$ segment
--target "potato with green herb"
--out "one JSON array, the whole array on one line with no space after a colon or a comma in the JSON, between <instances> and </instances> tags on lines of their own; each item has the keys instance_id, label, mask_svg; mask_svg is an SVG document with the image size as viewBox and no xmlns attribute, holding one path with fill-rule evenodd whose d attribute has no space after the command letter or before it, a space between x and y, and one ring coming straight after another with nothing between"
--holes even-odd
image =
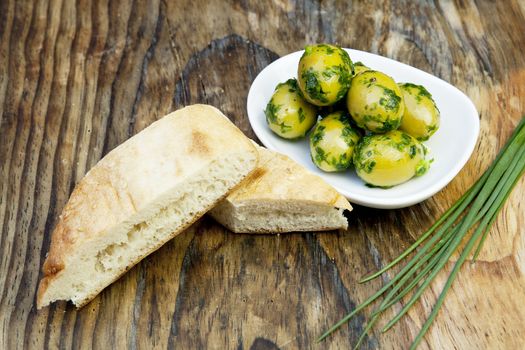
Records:
<instances>
[{"instance_id":1,"label":"potato with green herb","mask_svg":"<svg viewBox=\"0 0 525 350\"><path fill-rule=\"evenodd\" d=\"M424 86L408 83L398 84L402 92L405 104L405 111L401 122L400 129L406 132L421 141L427 140L438 130L440 123L440 113L432 96Z\"/></svg>"},{"instance_id":2,"label":"potato with green herb","mask_svg":"<svg viewBox=\"0 0 525 350\"><path fill-rule=\"evenodd\" d=\"M289 79L288 81L278 84L272 96L265 109L266 120L271 130L281 137L288 139L294 139L304 137L316 122L317 116L317 112L316 107L308 103L303 97L299 89L296 79Z\"/></svg>"},{"instance_id":3,"label":"potato with green herb","mask_svg":"<svg viewBox=\"0 0 525 350\"><path fill-rule=\"evenodd\" d=\"M405 108L402 94L400 89L393 79L387 75L377 71L369 70L356 75L351 84L346 100L348 111L359 127L363 128L375 133L382 133L397 129L401 123Z\"/></svg>"},{"instance_id":4,"label":"potato with green herb","mask_svg":"<svg viewBox=\"0 0 525 350\"><path fill-rule=\"evenodd\" d=\"M369 185L386 188L403 183L416 176L422 175L428 170L430 162L426 160L426 147L416 139L408 134L399 130L395 130L382 134L373 134L363 137L354 151L353 162L358 176Z\"/></svg>"},{"instance_id":5,"label":"potato with green herb","mask_svg":"<svg viewBox=\"0 0 525 350\"><path fill-rule=\"evenodd\" d=\"M312 160L317 167L324 171L331 172L342 171L348 168L352 165L352 159L354 148L357 144L361 136L359 132L351 126L348 114L342 111L338 111L330 114L319 121L310 136L310 150Z\"/></svg>"},{"instance_id":6,"label":"potato with green herb","mask_svg":"<svg viewBox=\"0 0 525 350\"><path fill-rule=\"evenodd\" d=\"M307 101L318 106L326 106L331 105L342 99L348 91L350 85L350 81L354 74L353 64L347 52L341 48L336 46L325 44L317 44L319 45L306 46L305 51L299 62L298 71L298 79L300 88Z\"/></svg>"}]
</instances>

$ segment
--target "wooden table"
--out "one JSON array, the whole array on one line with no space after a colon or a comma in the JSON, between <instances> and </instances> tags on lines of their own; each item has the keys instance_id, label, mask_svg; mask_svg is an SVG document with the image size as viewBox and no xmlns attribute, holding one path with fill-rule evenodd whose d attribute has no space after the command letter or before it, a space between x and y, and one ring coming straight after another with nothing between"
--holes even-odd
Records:
<instances>
[{"instance_id":1,"label":"wooden table","mask_svg":"<svg viewBox=\"0 0 525 350\"><path fill-rule=\"evenodd\" d=\"M371 310L365 312L319 346L313 342L320 333L355 307L384 282L379 280L363 285L356 283L361 276L380 267L403 250L473 183L489 164L525 111L525 1L420 1L306 1L274 0L272 4L256 1L163 1L45 0L29 1L1 0L0 13L0 349L31 348L171 348L260 349L347 348L355 342ZM231 234L207 216L150 256L80 310L61 302L37 312L34 301L40 268L48 248L52 229L76 182L107 152L161 116L184 105L200 102L218 106L249 136L254 137L246 117L246 95L257 73L276 58L313 42L329 42L390 57L430 72L460 88L474 101L480 113L481 134L473 156L458 176L441 192L421 204L403 210L374 210L356 206L347 232L266 235L259 236ZM437 319L422 344L421 349L519 349L525 341L525 228L524 199L525 183L522 178L492 230L478 263L465 265ZM443 273L417 306L391 331L382 335L377 327L364 342L364 349L405 349L420 328L447 276Z\"/></svg>"}]
</instances>

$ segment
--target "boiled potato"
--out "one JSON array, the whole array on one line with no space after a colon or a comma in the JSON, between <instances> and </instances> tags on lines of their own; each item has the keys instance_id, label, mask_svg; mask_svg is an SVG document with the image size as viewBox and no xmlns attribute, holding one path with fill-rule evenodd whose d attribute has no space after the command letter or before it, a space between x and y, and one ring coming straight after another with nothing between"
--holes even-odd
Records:
<instances>
[{"instance_id":1,"label":"boiled potato","mask_svg":"<svg viewBox=\"0 0 525 350\"><path fill-rule=\"evenodd\" d=\"M421 141L427 140L438 130L440 123L440 113L430 93L422 86L409 83L399 84L405 104L405 111L401 122L400 129L406 132Z\"/></svg>"},{"instance_id":2,"label":"boiled potato","mask_svg":"<svg viewBox=\"0 0 525 350\"><path fill-rule=\"evenodd\" d=\"M352 165L352 159L354 148L357 144L360 138L360 133L351 126L348 114L342 111L338 111L330 114L318 122L314 130L310 136L310 150L312 160L316 166L322 170L329 172L340 171L347 169Z\"/></svg>"},{"instance_id":3,"label":"boiled potato","mask_svg":"<svg viewBox=\"0 0 525 350\"><path fill-rule=\"evenodd\" d=\"M358 176L368 184L379 187L389 187L403 183L415 176L423 175L429 169L429 161L425 160L426 154L426 148L418 140L406 133L398 130L394 130L383 134L373 134L363 137L355 149L353 159L354 165Z\"/></svg>"},{"instance_id":4,"label":"boiled potato","mask_svg":"<svg viewBox=\"0 0 525 350\"><path fill-rule=\"evenodd\" d=\"M272 96L265 109L266 120L271 130L281 137L288 139L294 139L305 136L315 123L317 118L317 114L316 107L310 104L302 97L296 79L289 79L289 80L277 86Z\"/></svg>"},{"instance_id":5,"label":"boiled potato","mask_svg":"<svg viewBox=\"0 0 525 350\"><path fill-rule=\"evenodd\" d=\"M385 74L377 71L368 70L361 73L353 78L347 97L347 107L350 114L358 126L375 133L382 133L397 129L399 126L404 113L405 107L401 91L393 79Z\"/></svg>"},{"instance_id":6,"label":"boiled potato","mask_svg":"<svg viewBox=\"0 0 525 350\"><path fill-rule=\"evenodd\" d=\"M298 79L300 88L307 101L318 106L324 106L331 105L342 99L348 91L351 79L354 74L352 61L346 51L336 46L325 44L317 44L319 45L307 46L299 62L298 71Z\"/></svg>"}]
</instances>

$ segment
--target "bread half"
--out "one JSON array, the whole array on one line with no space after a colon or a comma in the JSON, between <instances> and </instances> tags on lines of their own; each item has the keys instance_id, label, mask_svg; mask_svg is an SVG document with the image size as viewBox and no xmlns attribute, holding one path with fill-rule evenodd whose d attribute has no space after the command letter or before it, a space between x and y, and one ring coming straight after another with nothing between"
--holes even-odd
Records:
<instances>
[{"instance_id":1,"label":"bread half","mask_svg":"<svg viewBox=\"0 0 525 350\"><path fill-rule=\"evenodd\" d=\"M248 138L217 109L207 105L193 105L174 112L157 121L110 152L88 172L75 188L61 215L51 238L50 250L43 266L43 275L37 294L37 307L41 308L57 300L70 300L78 307L84 305L143 258L157 249L203 215L240 182L257 166L258 152Z\"/></svg>"},{"instance_id":2,"label":"bread half","mask_svg":"<svg viewBox=\"0 0 525 350\"><path fill-rule=\"evenodd\" d=\"M239 233L276 233L298 231L320 231L347 228L347 220L343 214L344 210L352 210L351 204L332 187L319 177L306 169L285 155L257 146L259 153L259 164L256 170L231 193L210 211L211 216L232 231Z\"/></svg>"}]
</instances>

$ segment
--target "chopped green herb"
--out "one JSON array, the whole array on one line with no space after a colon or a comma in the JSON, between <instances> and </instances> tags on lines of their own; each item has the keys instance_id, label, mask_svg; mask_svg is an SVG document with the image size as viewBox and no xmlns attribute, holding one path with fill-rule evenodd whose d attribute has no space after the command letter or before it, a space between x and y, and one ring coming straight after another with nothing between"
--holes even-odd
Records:
<instances>
[{"instance_id":1,"label":"chopped green herb","mask_svg":"<svg viewBox=\"0 0 525 350\"><path fill-rule=\"evenodd\" d=\"M339 171L347 169L351 164L351 160L347 157L346 153L342 153L343 154L340 154L338 160L335 156L330 158L329 164L334 168Z\"/></svg>"},{"instance_id":2,"label":"chopped green herb","mask_svg":"<svg viewBox=\"0 0 525 350\"><path fill-rule=\"evenodd\" d=\"M334 112L334 114L337 113L338 115L337 119L343 123L348 123L350 119L348 113L344 111L336 111L338 112Z\"/></svg>"},{"instance_id":3,"label":"chopped green herb","mask_svg":"<svg viewBox=\"0 0 525 350\"><path fill-rule=\"evenodd\" d=\"M382 88L383 90L384 95L386 95L386 98L381 98L379 102L385 109L386 110L394 111L398 111L400 104L401 100L400 96L396 94L396 92L382 85L375 85ZM381 100L383 100L383 104L382 102Z\"/></svg>"},{"instance_id":4,"label":"chopped green herb","mask_svg":"<svg viewBox=\"0 0 525 350\"><path fill-rule=\"evenodd\" d=\"M323 103L327 103L328 101L327 97L325 96L325 92L323 92L319 82L317 75L314 70L311 68L302 73L302 78L305 82L305 88L306 92L311 99L319 101Z\"/></svg>"},{"instance_id":5,"label":"chopped green herb","mask_svg":"<svg viewBox=\"0 0 525 350\"><path fill-rule=\"evenodd\" d=\"M327 155L324 150L320 147L315 147L315 161L319 164L327 159Z\"/></svg>"},{"instance_id":6,"label":"chopped green herb","mask_svg":"<svg viewBox=\"0 0 525 350\"><path fill-rule=\"evenodd\" d=\"M276 124L278 119L277 114L278 113L281 106L280 105L276 105L273 103L273 99L271 99L268 103L266 107L265 112L266 118L268 123Z\"/></svg>"},{"instance_id":7,"label":"chopped green herb","mask_svg":"<svg viewBox=\"0 0 525 350\"><path fill-rule=\"evenodd\" d=\"M427 128L427 132L430 134L434 132L436 129L437 131L437 125L429 125L425 128Z\"/></svg>"},{"instance_id":8,"label":"chopped green herb","mask_svg":"<svg viewBox=\"0 0 525 350\"><path fill-rule=\"evenodd\" d=\"M416 171L415 176L420 176L424 174L428 171L429 167L429 162L425 160L421 160L417 165L416 167Z\"/></svg>"},{"instance_id":9,"label":"chopped green herb","mask_svg":"<svg viewBox=\"0 0 525 350\"><path fill-rule=\"evenodd\" d=\"M369 174L372 172L376 164L375 160L367 160L363 165L361 169L362 170Z\"/></svg>"},{"instance_id":10,"label":"chopped green herb","mask_svg":"<svg viewBox=\"0 0 525 350\"><path fill-rule=\"evenodd\" d=\"M335 66L331 67L329 67L325 69L322 73L323 79L324 77L326 81L336 74L338 74L338 72Z\"/></svg>"},{"instance_id":11,"label":"chopped green herb","mask_svg":"<svg viewBox=\"0 0 525 350\"><path fill-rule=\"evenodd\" d=\"M311 136L311 140L313 145L315 146L323 139L325 131L325 126L323 125L318 125L315 129Z\"/></svg>"},{"instance_id":12,"label":"chopped green herb","mask_svg":"<svg viewBox=\"0 0 525 350\"><path fill-rule=\"evenodd\" d=\"M347 67L341 65L337 66L339 73L338 83L341 85L337 95L336 100L340 100L341 99L345 96L348 91L350 87L351 80L353 73L353 69L352 71L347 68Z\"/></svg>"},{"instance_id":13,"label":"chopped green herb","mask_svg":"<svg viewBox=\"0 0 525 350\"><path fill-rule=\"evenodd\" d=\"M334 47L330 46L332 45L322 44L318 44L316 47L319 49L324 49L325 52L329 55L333 54L335 51Z\"/></svg>"},{"instance_id":14,"label":"chopped green herb","mask_svg":"<svg viewBox=\"0 0 525 350\"><path fill-rule=\"evenodd\" d=\"M343 129L342 128L341 136L347 145L351 147L355 146L356 142L359 138L359 134L349 125L345 125Z\"/></svg>"},{"instance_id":15,"label":"chopped green herb","mask_svg":"<svg viewBox=\"0 0 525 350\"><path fill-rule=\"evenodd\" d=\"M281 133L284 134L291 130L292 128L291 126L287 125L283 122L282 122L278 124L280 127Z\"/></svg>"},{"instance_id":16,"label":"chopped green herb","mask_svg":"<svg viewBox=\"0 0 525 350\"><path fill-rule=\"evenodd\" d=\"M354 66L349 55L346 51L346 50L340 48L340 55L341 59L351 75L352 77L355 73Z\"/></svg>"},{"instance_id":17,"label":"chopped green herb","mask_svg":"<svg viewBox=\"0 0 525 350\"><path fill-rule=\"evenodd\" d=\"M394 120L388 119L387 120L381 121L379 122L383 125L380 127L376 128L376 132L385 132L397 129L399 127L401 120L399 119Z\"/></svg>"},{"instance_id":18,"label":"chopped green herb","mask_svg":"<svg viewBox=\"0 0 525 350\"><path fill-rule=\"evenodd\" d=\"M392 145L400 151L404 151L404 149L408 146L414 145L413 144L413 140L411 136L407 134L402 132L401 135L401 140L398 142L393 143Z\"/></svg>"},{"instance_id":19,"label":"chopped green herb","mask_svg":"<svg viewBox=\"0 0 525 350\"><path fill-rule=\"evenodd\" d=\"M409 155L412 160L416 155L417 154L416 145L412 145L410 146Z\"/></svg>"},{"instance_id":20,"label":"chopped green herb","mask_svg":"<svg viewBox=\"0 0 525 350\"><path fill-rule=\"evenodd\" d=\"M334 76L338 76L338 81L341 86L336 96L336 100L339 100L343 98L347 92L350 86L351 76L350 71L348 67L344 65L339 65L335 66L332 66L325 69L321 74L325 81L330 79Z\"/></svg>"},{"instance_id":21,"label":"chopped green herb","mask_svg":"<svg viewBox=\"0 0 525 350\"><path fill-rule=\"evenodd\" d=\"M276 86L275 91L284 86L288 87L290 93L295 93L299 91L300 91L299 88L297 80L295 78L291 78L284 82L280 83Z\"/></svg>"},{"instance_id":22,"label":"chopped green herb","mask_svg":"<svg viewBox=\"0 0 525 350\"><path fill-rule=\"evenodd\" d=\"M425 144L421 144L423 151L424 156L426 156L428 152L428 149L426 145Z\"/></svg>"},{"instance_id":23,"label":"chopped green herb","mask_svg":"<svg viewBox=\"0 0 525 350\"><path fill-rule=\"evenodd\" d=\"M310 45L309 45L305 47L305 51L302 57L304 57L311 54L313 50L314 46Z\"/></svg>"},{"instance_id":24,"label":"chopped green herb","mask_svg":"<svg viewBox=\"0 0 525 350\"><path fill-rule=\"evenodd\" d=\"M404 83L399 85L405 88L417 90L419 96L424 97L426 97L432 100L433 100L432 96L428 90L423 86L422 85L418 85L411 83Z\"/></svg>"},{"instance_id":25,"label":"chopped green herb","mask_svg":"<svg viewBox=\"0 0 525 350\"><path fill-rule=\"evenodd\" d=\"M302 107L301 107L298 109L299 123L301 123L305 120L306 116L305 115Z\"/></svg>"}]
</instances>

